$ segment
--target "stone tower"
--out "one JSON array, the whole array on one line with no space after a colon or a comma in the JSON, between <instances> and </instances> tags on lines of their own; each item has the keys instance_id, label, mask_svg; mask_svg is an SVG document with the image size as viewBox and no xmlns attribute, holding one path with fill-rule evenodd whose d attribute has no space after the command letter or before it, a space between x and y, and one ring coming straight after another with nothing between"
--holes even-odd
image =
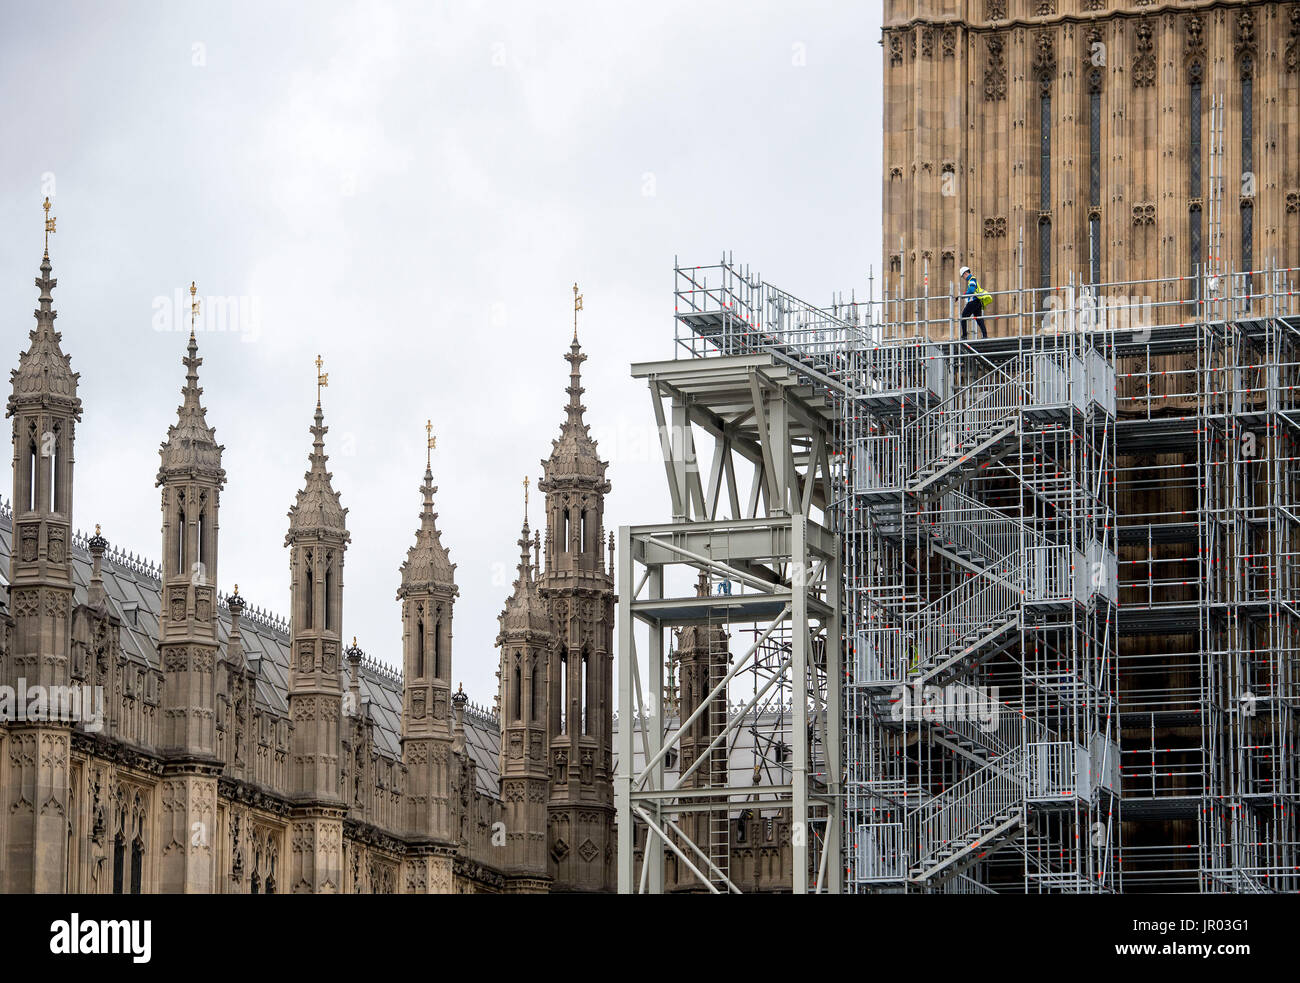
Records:
<instances>
[{"instance_id":1,"label":"stone tower","mask_svg":"<svg viewBox=\"0 0 1300 983\"><path fill-rule=\"evenodd\" d=\"M612 569L605 567L602 538L604 499L611 487L584 418L580 367L586 357L580 349L576 329L567 358L571 366L566 417L549 458L542 462L544 475L539 487L546 495L547 531L547 563L540 587L557 635L550 659L547 727L551 773L551 786L548 811L550 869L556 891L613 891L612 679L614 598Z\"/></svg>"},{"instance_id":2,"label":"stone tower","mask_svg":"<svg viewBox=\"0 0 1300 983\"><path fill-rule=\"evenodd\" d=\"M534 581L535 571L528 555L530 540L525 492L525 515L520 540L520 558L513 592L501 614L497 644L500 649L500 708L501 738L500 759L501 795L504 806L507 842L503 869L514 891L545 893L549 884L546 836L549 786L547 733L548 709L547 670L555 645L550 615Z\"/></svg>"},{"instance_id":3,"label":"stone tower","mask_svg":"<svg viewBox=\"0 0 1300 983\"><path fill-rule=\"evenodd\" d=\"M458 838L454 784L453 736L451 721L452 625L453 609L458 590L455 584L455 567L440 539L433 497L436 492L429 458L421 489L423 504L415 540L401 569L401 583L396 594L402 608L404 685L402 727L403 758L409 770L408 824L413 836L427 842L421 858L413 862L436 867L414 882L435 885L451 883L451 856Z\"/></svg>"},{"instance_id":4,"label":"stone tower","mask_svg":"<svg viewBox=\"0 0 1300 983\"><path fill-rule=\"evenodd\" d=\"M160 885L167 892L210 893L214 888L216 845L213 840L217 810L217 779L221 769L216 755L214 682L218 649L216 598L219 496L226 477L221 463L222 449L206 421L198 379L197 341L192 330L184 363L187 372L177 419L161 446L157 483L161 488L163 562L159 652L163 672L161 749L166 759L162 787Z\"/></svg>"},{"instance_id":5,"label":"stone tower","mask_svg":"<svg viewBox=\"0 0 1300 983\"><path fill-rule=\"evenodd\" d=\"M682 628L677 638L680 703L679 720L684 722L705 702L705 698L724 678L729 668L729 637L721 625L703 624ZM727 692L725 686L691 725L681 739L679 774L686 776L678 783L681 788L702 789L727 785L729 764L727 741L714 748L709 747L726 726L728 709ZM728 871L730 860L730 825L726 798L700 800L697 804L716 803L719 809L690 813L681 819L682 829L693 842L708 853L713 863L722 871ZM696 877L685 875L678 880L694 891L706 890ZM708 597L709 585L707 575L702 572L697 583L697 596Z\"/></svg>"},{"instance_id":6,"label":"stone tower","mask_svg":"<svg viewBox=\"0 0 1300 983\"><path fill-rule=\"evenodd\" d=\"M324 447L325 425L319 396L312 428L313 448L304 485L289 513L290 524L285 543L290 549L291 583L291 656L288 703L293 728L289 783L299 804L293 813L291 887L294 892L335 893L342 889L342 821L346 810L340 793L340 767L342 699L341 632L344 556L350 537L346 527L346 511L332 487Z\"/></svg>"},{"instance_id":7,"label":"stone tower","mask_svg":"<svg viewBox=\"0 0 1300 983\"><path fill-rule=\"evenodd\" d=\"M30 343L13 375L7 415L13 418L13 545L9 578L10 609L12 617L10 676L1 682L11 686L67 687L70 683L70 630L74 588L69 548L73 509L73 442L82 407L77 392L79 375L70 369L70 357L61 352L51 294L58 281L53 278L47 243L36 284L40 290L35 329L29 333ZM12 722L8 736L9 797L5 803L6 847L3 878L6 892L59 892L66 889L71 725L66 721L46 719Z\"/></svg>"},{"instance_id":8,"label":"stone tower","mask_svg":"<svg viewBox=\"0 0 1300 983\"><path fill-rule=\"evenodd\" d=\"M1183 0L1154 7L1146 0L887 0L884 21L884 246L890 295L922 296L928 260L930 317L939 317L961 265L971 265L989 290L1032 289L1069 282L1121 283L1192 275L1198 265L1229 256L1238 269L1258 269L1273 259L1282 267L1300 267L1300 78L1300 4L1235 0L1217 5ZM1211 103L1216 95L1224 99L1221 240L1210 220ZM1195 282L1161 284L1166 293L1180 289L1187 295L1152 297L1153 301L1189 300ZM1024 230L1023 277L1016 247ZM1000 298L995 309L1007 312L1009 299Z\"/></svg>"}]
</instances>

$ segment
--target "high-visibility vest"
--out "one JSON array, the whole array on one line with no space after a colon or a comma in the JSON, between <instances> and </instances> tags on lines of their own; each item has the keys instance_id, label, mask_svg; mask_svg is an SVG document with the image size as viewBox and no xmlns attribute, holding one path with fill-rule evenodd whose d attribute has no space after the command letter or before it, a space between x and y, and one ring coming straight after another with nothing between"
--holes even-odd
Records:
<instances>
[{"instance_id":1,"label":"high-visibility vest","mask_svg":"<svg viewBox=\"0 0 1300 983\"><path fill-rule=\"evenodd\" d=\"M992 303L993 298L985 289L980 286L976 277L972 273L971 280L974 287L974 296L979 299L983 307L986 308Z\"/></svg>"}]
</instances>

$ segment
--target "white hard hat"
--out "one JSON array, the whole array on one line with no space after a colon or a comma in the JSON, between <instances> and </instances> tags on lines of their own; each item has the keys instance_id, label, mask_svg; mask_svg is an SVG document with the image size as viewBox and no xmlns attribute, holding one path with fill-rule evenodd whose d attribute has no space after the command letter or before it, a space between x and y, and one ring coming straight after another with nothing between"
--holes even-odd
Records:
<instances>
[{"instance_id":1,"label":"white hard hat","mask_svg":"<svg viewBox=\"0 0 1300 983\"><path fill-rule=\"evenodd\" d=\"M962 266L959 272L959 275L962 276L968 275L971 271L969 267L965 266Z\"/></svg>"}]
</instances>

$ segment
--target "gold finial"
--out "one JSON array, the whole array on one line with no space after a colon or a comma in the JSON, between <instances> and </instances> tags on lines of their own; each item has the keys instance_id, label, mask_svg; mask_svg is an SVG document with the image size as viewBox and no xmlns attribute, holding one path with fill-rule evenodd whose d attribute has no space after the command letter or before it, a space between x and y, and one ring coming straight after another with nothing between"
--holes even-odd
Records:
<instances>
[{"instance_id":1,"label":"gold finial","mask_svg":"<svg viewBox=\"0 0 1300 983\"><path fill-rule=\"evenodd\" d=\"M50 216L50 212L52 205L48 196L46 196L43 202L43 207L45 214L44 230L45 232L45 251L48 255L48 235L56 232L56 218Z\"/></svg>"},{"instance_id":2,"label":"gold finial","mask_svg":"<svg viewBox=\"0 0 1300 983\"><path fill-rule=\"evenodd\" d=\"M523 481L525 504L525 521L527 520L529 496L529 489L530 479L526 475Z\"/></svg>"},{"instance_id":3,"label":"gold finial","mask_svg":"<svg viewBox=\"0 0 1300 983\"><path fill-rule=\"evenodd\" d=\"M427 446L426 455L426 469L431 471L431 451L436 448L436 437L433 436L431 418L426 423Z\"/></svg>"},{"instance_id":4,"label":"gold finial","mask_svg":"<svg viewBox=\"0 0 1300 983\"><path fill-rule=\"evenodd\" d=\"M354 635L353 640L353 647L356 648L357 646L357 636Z\"/></svg>"},{"instance_id":5,"label":"gold finial","mask_svg":"<svg viewBox=\"0 0 1300 983\"><path fill-rule=\"evenodd\" d=\"M233 596L239 596L239 587L236 582L233 589Z\"/></svg>"},{"instance_id":6,"label":"gold finial","mask_svg":"<svg viewBox=\"0 0 1300 983\"><path fill-rule=\"evenodd\" d=\"M100 525L97 523L95 527L95 535L98 536L101 534L100 531Z\"/></svg>"},{"instance_id":7,"label":"gold finial","mask_svg":"<svg viewBox=\"0 0 1300 983\"><path fill-rule=\"evenodd\" d=\"M574 299L574 340L577 341L578 316L578 312L583 309L583 300L582 296L579 292L578 284L575 282L573 286Z\"/></svg>"},{"instance_id":8,"label":"gold finial","mask_svg":"<svg viewBox=\"0 0 1300 983\"><path fill-rule=\"evenodd\" d=\"M321 389L328 386L328 373L322 373L321 370L323 363L322 357L318 354L315 363L317 370L318 402L318 408L321 403Z\"/></svg>"},{"instance_id":9,"label":"gold finial","mask_svg":"<svg viewBox=\"0 0 1300 983\"><path fill-rule=\"evenodd\" d=\"M195 329L195 321L199 311L199 303L196 298L196 294L197 290L195 281L192 281L189 291L192 299L191 304L191 338L194 339Z\"/></svg>"}]
</instances>

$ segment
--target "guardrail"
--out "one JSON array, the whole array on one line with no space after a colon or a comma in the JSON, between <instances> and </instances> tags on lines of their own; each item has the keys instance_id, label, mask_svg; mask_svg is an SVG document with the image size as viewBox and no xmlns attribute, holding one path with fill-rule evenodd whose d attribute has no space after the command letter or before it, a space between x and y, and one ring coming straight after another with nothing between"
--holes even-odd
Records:
<instances>
[{"instance_id":1,"label":"guardrail","mask_svg":"<svg viewBox=\"0 0 1300 983\"><path fill-rule=\"evenodd\" d=\"M937 854L946 847L967 842L987 822L1007 815L1024 802L1024 751L1019 750L977 771L910 813L907 818L916 852L915 866L932 862Z\"/></svg>"}]
</instances>

